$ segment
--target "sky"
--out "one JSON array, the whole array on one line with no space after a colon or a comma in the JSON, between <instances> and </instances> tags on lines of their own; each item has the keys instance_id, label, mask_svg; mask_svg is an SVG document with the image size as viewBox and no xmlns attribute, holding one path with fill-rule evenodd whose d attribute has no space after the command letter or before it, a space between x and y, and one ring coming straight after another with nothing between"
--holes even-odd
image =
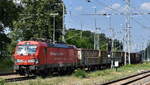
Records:
<instances>
[{"instance_id":1,"label":"sky","mask_svg":"<svg viewBox=\"0 0 150 85\"><path fill-rule=\"evenodd\" d=\"M93 32L95 32L95 19L96 21L96 28L100 28L100 30L96 32L99 33L105 33L107 37L112 37L112 34L109 29L110 27L114 29L114 33L115 37L114 38L119 40L123 41L123 40L125 33L125 22L126 18L125 15L115 15L109 16L91 15L87 15L96 13L97 14L104 13L117 14L122 13L126 13L127 7L125 0L90 0L90 2L89 2L86 0L63 0L65 5L67 9L67 14L65 14L65 24L67 28L73 28L83 30L89 30ZM147 13L150 13L150 0L131 0L131 9L132 13L139 13L139 15L132 15L131 18L131 46L132 44L131 50L132 52L136 52L141 50L145 48L150 40L150 23L149 25L150 19L150 14ZM110 25L111 22L111 27ZM110 19L111 17L111 21Z\"/></svg>"}]
</instances>

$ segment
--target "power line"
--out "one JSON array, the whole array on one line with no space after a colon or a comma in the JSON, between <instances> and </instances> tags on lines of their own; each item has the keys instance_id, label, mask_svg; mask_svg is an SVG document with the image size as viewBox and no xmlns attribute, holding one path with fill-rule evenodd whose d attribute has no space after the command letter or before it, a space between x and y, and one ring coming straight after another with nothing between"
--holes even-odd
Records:
<instances>
[{"instance_id":1,"label":"power line","mask_svg":"<svg viewBox=\"0 0 150 85\"><path fill-rule=\"evenodd\" d=\"M102 4L101 5L110 9L117 12L121 13L123 12L120 12L120 10L115 9L108 5L107 5L104 3L98 0L94 0L98 2L98 4Z\"/></svg>"},{"instance_id":2,"label":"power line","mask_svg":"<svg viewBox=\"0 0 150 85\"><path fill-rule=\"evenodd\" d=\"M137 20L133 18L131 19L134 20L137 24L143 28L145 28L148 29L146 28L150 29L150 27L148 27L141 23Z\"/></svg>"},{"instance_id":3,"label":"power line","mask_svg":"<svg viewBox=\"0 0 150 85\"><path fill-rule=\"evenodd\" d=\"M121 12L115 9L114 9L111 7L97 0L95 1L99 2L99 4L103 5L101 6L106 6L106 7L118 12L119 13L108 14L108 13L94 14L82 14L85 15L99 15L103 16L118 15L125 15L126 17L126 22L125 20L126 26L126 30L125 34L126 32L125 36L126 40L125 38L126 42L125 40L126 43L125 43L127 47L128 57L128 62L130 65L130 59L131 45L131 29L130 22L131 18L130 20L132 14L133 15L145 15L150 14L148 11L147 13L145 12L146 13L138 12L132 13L131 11L131 7L130 0L124 0L126 3L127 7L127 11L124 13ZM140 24L141 25L145 27L144 25ZM138 23L137 20L136 22ZM127 62L126 60L125 62Z\"/></svg>"},{"instance_id":4,"label":"power line","mask_svg":"<svg viewBox=\"0 0 150 85\"><path fill-rule=\"evenodd\" d=\"M150 12L148 12L143 14L143 12L141 10L134 7L131 8L138 11L138 13L142 14L141 15L145 15L150 14ZM149 21L148 17L142 16L145 20Z\"/></svg>"}]
</instances>

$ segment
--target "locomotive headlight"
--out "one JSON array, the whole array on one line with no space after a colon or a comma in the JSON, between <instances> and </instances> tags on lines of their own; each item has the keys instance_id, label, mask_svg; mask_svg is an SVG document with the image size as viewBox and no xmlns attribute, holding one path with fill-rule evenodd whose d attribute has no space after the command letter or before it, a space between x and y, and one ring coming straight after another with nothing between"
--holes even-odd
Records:
<instances>
[{"instance_id":1,"label":"locomotive headlight","mask_svg":"<svg viewBox=\"0 0 150 85\"><path fill-rule=\"evenodd\" d=\"M38 59L35 59L35 62L36 64L39 63Z\"/></svg>"},{"instance_id":2,"label":"locomotive headlight","mask_svg":"<svg viewBox=\"0 0 150 85\"><path fill-rule=\"evenodd\" d=\"M38 59L31 59L27 61L30 63L37 63L35 64L39 63L38 60Z\"/></svg>"},{"instance_id":3,"label":"locomotive headlight","mask_svg":"<svg viewBox=\"0 0 150 85\"><path fill-rule=\"evenodd\" d=\"M28 59L28 62L33 63L37 60L34 59L30 59L29 61Z\"/></svg>"},{"instance_id":4,"label":"locomotive headlight","mask_svg":"<svg viewBox=\"0 0 150 85\"><path fill-rule=\"evenodd\" d=\"M15 61L19 63L20 62L25 62L22 60L18 59Z\"/></svg>"}]
</instances>

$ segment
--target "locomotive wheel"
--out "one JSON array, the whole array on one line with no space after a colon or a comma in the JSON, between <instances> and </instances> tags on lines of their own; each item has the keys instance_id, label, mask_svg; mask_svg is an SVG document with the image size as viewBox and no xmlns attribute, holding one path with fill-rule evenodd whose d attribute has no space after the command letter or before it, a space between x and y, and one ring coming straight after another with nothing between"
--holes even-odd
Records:
<instances>
[{"instance_id":1,"label":"locomotive wheel","mask_svg":"<svg viewBox=\"0 0 150 85\"><path fill-rule=\"evenodd\" d=\"M19 71L19 73L18 71L19 75L24 76L26 74L24 73Z\"/></svg>"},{"instance_id":2,"label":"locomotive wheel","mask_svg":"<svg viewBox=\"0 0 150 85\"><path fill-rule=\"evenodd\" d=\"M19 75L24 76L25 76L25 72L22 70L18 70L16 71Z\"/></svg>"},{"instance_id":3,"label":"locomotive wheel","mask_svg":"<svg viewBox=\"0 0 150 85\"><path fill-rule=\"evenodd\" d=\"M25 72L25 76L28 77L30 76L29 71L27 69Z\"/></svg>"},{"instance_id":4,"label":"locomotive wheel","mask_svg":"<svg viewBox=\"0 0 150 85\"><path fill-rule=\"evenodd\" d=\"M42 70L38 72L37 75L40 76L44 78L48 76L49 74L48 70Z\"/></svg>"}]
</instances>

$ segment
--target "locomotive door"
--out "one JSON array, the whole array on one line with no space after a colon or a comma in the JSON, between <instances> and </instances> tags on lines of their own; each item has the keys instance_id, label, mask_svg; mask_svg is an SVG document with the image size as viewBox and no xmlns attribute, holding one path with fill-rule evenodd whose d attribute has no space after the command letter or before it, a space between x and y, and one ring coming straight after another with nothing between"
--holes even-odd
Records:
<instances>
[{"instance_id":1,"label":"locomotive door","mask_svg":"<svg viewBox=\"0 0 150 85\"><path fill-rule=\"evenodd\" d=\"M48 65L47 60L47 49L48 48L44 47L44 60L47 68L47 63Z\"/></svg>"}]
</instances>

